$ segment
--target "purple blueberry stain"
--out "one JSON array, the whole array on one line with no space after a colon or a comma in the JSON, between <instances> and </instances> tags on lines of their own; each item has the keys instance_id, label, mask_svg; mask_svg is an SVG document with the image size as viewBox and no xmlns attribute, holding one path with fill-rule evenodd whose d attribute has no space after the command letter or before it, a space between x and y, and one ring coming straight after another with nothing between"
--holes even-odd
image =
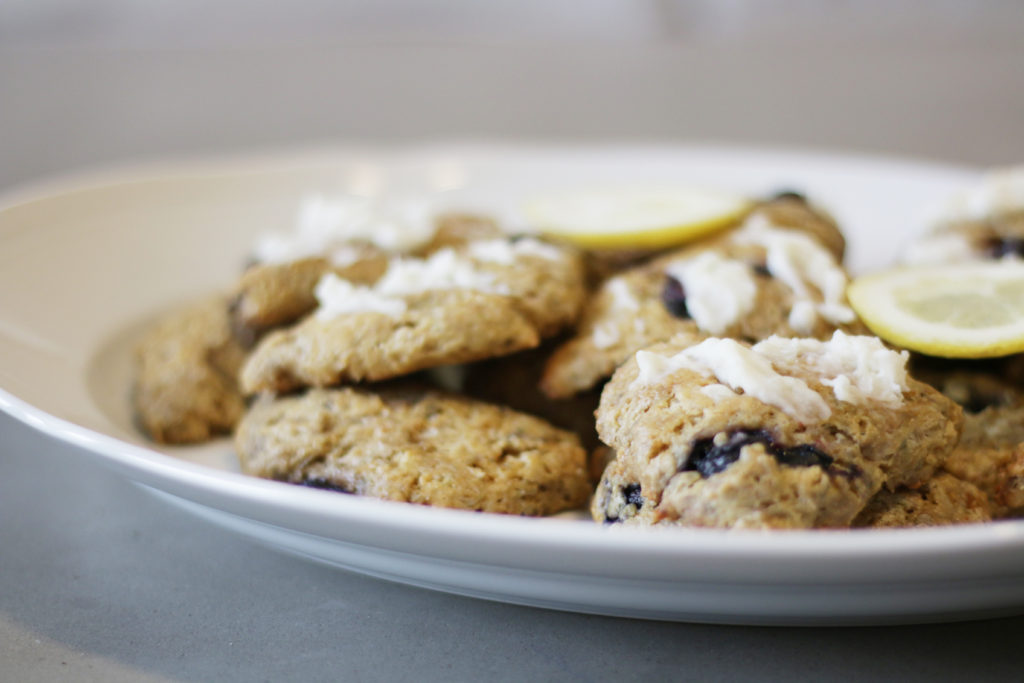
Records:
<instances>
[{"instance_id":1,"label":"purple blueberry stain","mask_svg":"<svg viewBox=\"0 0 1024 683\"><path fill-rule=\"evenodd\" d=\"M717 444L713 438L700 439L696 441L680 471L697 471L702 477L706 478L723 471L739 459L742 449L747 446L761 443L767 452L782 465L794 467L803 467L818 466L825 470L833 465L836 460L817 448L807 444L792 446L785 446L778 444L767 430L737 430L727 435L724 442Z\"/></svg>"},{"instance_id":2,"label":"purple blueberry stain","mask_svg":"<svg viewBox=\"0 0 1024 683\"><path fill-rule=\"evenodd\" d=\"M984 251L986 255L993 259L1001 259L1007 257L1024 257L1024 237L1006 236L1004 237L993 237L987 240L984 245Z\"/></svg>"},{"instance_id":3,"label":"purple blueberry stain","mask_svg":"<svg viewBox=\"0 0 1024 683\"><path fill-rule=\"evenodd\" d=\"M667 275L661 292L661 299L663 304L670 314L678 318L687 319L691 318L686 302L686 292L681 282L671 275Z\"/></svg>"},{"instance_id":4,"label":"purple blueberry stain","mask_svg":"<svg viewBox=\"0 0 1024 683\"><path fill-rule=\"evenodd\" d=\"M323 490L333 491L341 493L351 494L352 491L340 485L334 483L324 478L317 477L307 479L300 482L295 482L297 485L312 488Z\"/></svg>"}]
</instances>

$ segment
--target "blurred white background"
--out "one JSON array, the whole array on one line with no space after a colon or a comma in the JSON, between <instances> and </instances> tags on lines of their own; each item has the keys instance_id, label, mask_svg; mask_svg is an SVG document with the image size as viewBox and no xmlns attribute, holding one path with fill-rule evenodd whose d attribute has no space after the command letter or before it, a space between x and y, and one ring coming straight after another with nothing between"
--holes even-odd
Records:
<instances>
[{"instance_id":1,"label":"blurred white background","mask_svg":"<svg viewBox=\"0 0 1024 683\"><path fill-rule=\"evenodd\" d=\"M476 2L453 0L289 0L0 0L0 186L66 169L123 159L352 142L398 142L479 139L581 140L712 140L751 144L838 148L987 164L1024 161L1024 3L1019 0L829 0L539 0Z\"/></svg>"}]
</instances>

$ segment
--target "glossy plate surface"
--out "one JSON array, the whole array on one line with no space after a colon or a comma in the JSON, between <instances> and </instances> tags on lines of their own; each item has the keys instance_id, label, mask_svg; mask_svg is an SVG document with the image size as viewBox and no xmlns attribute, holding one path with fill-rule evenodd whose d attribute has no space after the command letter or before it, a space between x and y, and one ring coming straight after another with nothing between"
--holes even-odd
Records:
<instances>
[{"instance_id":1,"label":"glossy plate surface","mask_svg":"<svg viewBox=\"0 0 1024 683\"><path fill-rule=\"evenodd\" d=\"M626 616L729 623L817 624L914 622L1024 611L1024 521L924 530L750 533L607 528L577 519L526 519L396 504L269 482L239 475L227 440L193 448L154 448L134 430L129 403L132 347L141 330L159 314L191 298L230 287L257 235L290 226L300 199L311 193L430 193L443 205L513 215L523 199L546 190L622 182L686 182L759 194L789 188L803 191L837 215L849 239L848 264L857 272L884 265L919 226L927 208L976 175L972 169L879 158L704 146L584 147L447 145L399 151L350 149L224 161L176 163L107 171L10 192L0 202L0 408L42 431L79 446L81 453L205 519L292 553L384 578L479 597L567 610Z\"/></svg>"}]
</instances>

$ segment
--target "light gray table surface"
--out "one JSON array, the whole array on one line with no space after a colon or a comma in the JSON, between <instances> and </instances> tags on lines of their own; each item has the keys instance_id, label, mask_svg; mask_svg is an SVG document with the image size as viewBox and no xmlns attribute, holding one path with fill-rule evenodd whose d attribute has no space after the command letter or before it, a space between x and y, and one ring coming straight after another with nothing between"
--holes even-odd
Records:
<instances>
[{"instance_id":1,"label":"light gray table surface","mask_svg":"<svg viewBox=\"0 0 1024 683\"><path fill-rule=\"evenodd\" d=\"M913 155L964 163L997 164L1024 160L1024 44L1019 23L970 32L880 38L695 44L688 42L547 45L349 41L339 45L173 49L9 46L0 41L0 189L55 173L113 161L359 141L404 142L445 139L621 140L709 140ZM199 521L6 416L0 416L0 681L523 680L897 680L1020 679L1024 617L943 625L825 629L706 626L597 617L498 604L387 583L286 556Z\"/></svg>"}]
</instances>

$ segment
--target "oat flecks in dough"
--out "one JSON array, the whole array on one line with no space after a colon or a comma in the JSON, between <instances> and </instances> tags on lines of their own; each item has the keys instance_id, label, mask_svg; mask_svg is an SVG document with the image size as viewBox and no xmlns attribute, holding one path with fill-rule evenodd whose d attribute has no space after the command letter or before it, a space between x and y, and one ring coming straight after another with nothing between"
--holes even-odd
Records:
<instances>
[{"instance_id":1,"label":"oat flecks in dough","mask_svg":"<svg viewBox=\"0 0 1024 683\"><path fill-rule=\"evenodd\" d=\"M587 456L574 435L552 427L540 419L470 399L416 390L385 390L378 394L345 387L333 390L312 390L303 396L274 399L264 397L256 403L240 424L235 437L243 471L256 476L398 501L482 511L527 515L546 515L584 505L591 491L587 476Z\"/></svg>"},{"instance_id":2,"label":"oat flecks in dough","mask_svg":"<svg viewBox=\"0 0 1024 683\"><path fill-rule=\"evenodd\" d=\"M902 488L895 491L881 490L868 504L853 522L853 527L913 527L988 522L993 518L989 499L978 487L945 471L939 471L934 478L916 488Z\"/></svg>"}]
</instances>

